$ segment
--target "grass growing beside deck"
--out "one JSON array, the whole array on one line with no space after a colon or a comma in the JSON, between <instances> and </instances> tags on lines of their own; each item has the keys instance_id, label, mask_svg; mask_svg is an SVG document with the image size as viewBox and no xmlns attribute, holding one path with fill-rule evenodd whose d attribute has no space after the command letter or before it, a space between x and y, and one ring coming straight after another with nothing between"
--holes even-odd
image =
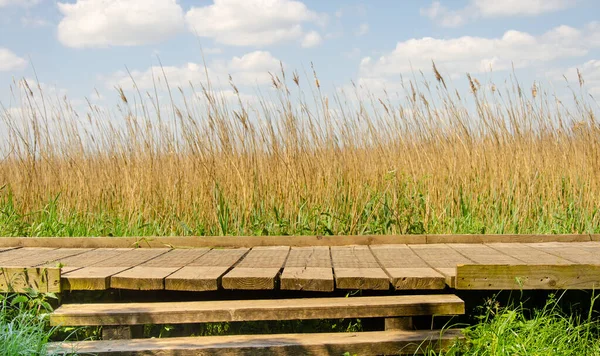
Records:
<instances>
[{"instance_id":1,"label":"grass growing beside deck","mask_svg":"<svg viewBox=\"0 0 600 356\"><path fill-rule=\"evenodd\" d=\"M543 307L535 309L527 309L517 300L513 306L501 306L492 300L481 307L482 314L475 318L476 322L465 330L466 338L464 342L457 343L443 353L439 353L423 350L429 356L471 355L496 356L529 355L600 355L600 322L590 306L589 312L583 311L573 312L564 309L556 298L551 297ZM50 329L45 314L49 310L44 301L44 296L17 298L13 297L2 299L0 306L0 355L45 355L45 345L56 331L63 337L76 332ZM360 324L314 321L314 323L284 322L257 323L249 329L239 330L224 323L206 325L197 330L198 335L224 335L238 332L251 333L278 332L358 331L362 329ZM172 327L147 329L154 337L169 336ZM79 337L89 337L90 333L79 332ZM597 298L592 298L592 307ZM348 355L353 355L349 349Z\"/></svg>"},{"instance_id":2,"label":"grass growing beside deck","mask_svg":"<svg viewBox=\"0 0 600 356\"><path fill-rule=\"evenodd\" d=\"M600 322L592 309L597 297L593 298L590 309L588 313L571 313L560 308L557 300L551 297L544 307L531 310L524 308L522 304L508 307L501 307L492 301L484 307L484 313L479 317L480 321L465 330L466 340L456 344L446 352L438 354L447 356L454 355L501 356L524 355L600 355ZM429 355L437 355L430 351Z\"/></svg>"},{"instance_id":3,"label":"grass growing beside deck","mask_svg":"<svg viewBox=\"0 0 600 356\"><path fill-rule=\"evenodd\" d=\"M600 212L597 207L588 209L580 206L576 197L565 197L565 207L560 203L548 212L540 206L534 218L526 223L519 221L519 206L513 201L507 202L512 206L504 207L505 202L499 201L488 204L490 211L497 213L483 217L469 205L461 206L460 211L456 216L447 216L426 218L422 215L427 208L422 202L423 193L415 193L418 197L403 197L402 208L389 206L395 198L388 191L373 197L362 206L352 208L360 211L341 216L336 206L310 209L300 209L291 217L281 216L276 209L269 211L250 211L251 221L245 221L240 217L233 215L224 202L224 207L215 207L215 211L221 215L217 224L208 223L199 217L189 217L184 221L179 219L175 213L170 217L145 217L141 214L120 214L113 211L91 212L68 210L61 206L60 196L48 201L38 209L30 211L22 211L6 188L0 188L0 236L203 236L238 235L242 236L287 235L345 235L352 231L362 234L389 234L397 232L420 234L425 233L480 234L547 234L600 233ZM393 209L401 209L411 217L401 216ZM454 203L450 202L442 210L449 213ZM506 209L511 210L511 216L500 214Z\"/></svg>"},{"instance_id":4,"label":"grass growing beside deck","mask_svg":"<svg viewBox=\"0 0 600 356\"><path fill-rule=\"evenodd\" d=\"M56 329L48 327L47 313L51 312L52 308L48 302L48 298L56 298L50 294L43 295L34 293L29 295L4 295L0 294L0 355L7 356L17 356L46 355L46 345Z\"/></svg>"}]
</instances>

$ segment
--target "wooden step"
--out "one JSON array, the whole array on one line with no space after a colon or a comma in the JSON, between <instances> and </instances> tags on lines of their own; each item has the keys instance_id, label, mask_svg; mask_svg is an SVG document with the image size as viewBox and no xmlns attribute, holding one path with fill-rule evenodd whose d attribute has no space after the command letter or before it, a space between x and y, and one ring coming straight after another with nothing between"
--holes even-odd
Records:
<instances>
[{"instance_id":1,"label":"wooden step","mask_svg":"<svg viewBox=\"0 0 600 356\"><path fill-rule=\"evenodd\" d=\"M135 325L146 324L174 324L212 322L250 321L273 320L293 320L414 316L421 315L453 315L464 314L464 302L455 295L405 295L397 296L334 298L319 298L217 301L186 302L134 303L89 304L64 304L50 315L50 323L54 326Z\"/></svg>"},{"instance_id":2,"label":"wooden step","mask_svg":"<svg viewBox=\"0 0 600 356\"><path fill-rule=\"evenodd\" d=\"M76 352L83 354L110 355L176 355L180 356L189 355L266 355L270 356L281 355L341 355L346 352L359 355L379 355L412 354L425 351L429 345L437 350L444 348L462 336L459 330L448 330L443 333L438 330L416 331L393 331L346 333L284 334L274 335L182 337L173 338L97 341L54 343L49 345L49 354L68 354Z\"/></svg>"}]
</instances>

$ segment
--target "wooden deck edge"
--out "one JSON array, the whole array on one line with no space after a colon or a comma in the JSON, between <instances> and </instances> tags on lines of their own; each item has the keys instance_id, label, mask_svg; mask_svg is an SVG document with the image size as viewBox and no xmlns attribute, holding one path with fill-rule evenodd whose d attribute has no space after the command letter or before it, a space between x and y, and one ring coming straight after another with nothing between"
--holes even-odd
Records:
<instances>
[{"instance_id":1,"label":"wooden deck edge","mask_svg":"<svg viewBox=\"0 0 600 356\"><path fill-rule=\"evenodd\" d=\"M104 248L129 248L133 247L148 248L158 248L173 247L177 248L222 247L227 248L238 247L277 246L283 245L296 247L313 246L379 245L384 244L424 244L447 243L481 243L504 242L529 243L546 242L579 242L600 241L600 234L580 234L546 235L542 234L520 235L492 235L475 234L471 235L369 235L309 236L210 236L204 237L194 236L186 237L182 236L170 237L0 237L0 248L5 247Z\"/></svg>"},{"instance_id":2,"label":"wooden deck edge","mask_svg":"<svg viewBox=\"0 0 600 356\"><path fill-rule=\"evenodd\" d=\"M467 265L457 265L456 270L456 290L558 290L575 289L582 290L600 288L600 265L586 264L573 264L561 265L546 264L542 265L512 264L471 264Z\"/></svg>"},{"instance_id":3,"label":"wooden deck edge","mask_svg":"<svg viewBox=\"0 0 600 356\"><path fill-rule=\"evenodd\" d=\"M39 267L0 267L0 293L26 293L30 290L34 290L43 293L61 293L61 272L60 268Z\"/></svg>"},{"instance_id":4,"label":"wooden deck edge","mask_svg":"<svg viewBox=\"0 0 600 356\"><path fill-rule=\"evenodd\" d=\"M254 335L214 336L120 340L50 343L48 350L54 354L68 354L74 351L85 354L112 355L188 355L196 354L209 355L227 354L257 355L261 356L309 354L314 355L340 355L346 353L364 355L389 354L413 354L418 351L423 352L429 347L435 350L444 349L463 337L460 330L447 330L443 332L439 330L413 331L392 330L388 331L333 333Z\"/></svg>"},{"instance_id":5,"label":"wooden deck edge","mask_svg":"<svg viewBox=\"0 0 600 356\"><path fill-rule=\"evenodd\" d=\"M464 301L453 294L414 295L379 297L357 297L353 298L335 297L267 300L240 300L185 302L123 303L77 304L64 304L50 314L50 325L56 326L142 325L147 324L180 324L210 322L257 321L278 320L305 320L328 319L394 317L428 315L461 315L465 313Z\"/></svg>"},{"instance_id":6,"label":"wooden deck edge","mask_svg":"<svg viewBox=\"0 0 600 356\"><path fill-rule=\"evenodd\" d=\"M451 235L427 235L427 244L452 243L531 243L554 242L587 242L600 240L600 235L580 234L503 234L499 235L489 234L467 234L463 235L457 234Z\"/></svg>"}]
</instances>

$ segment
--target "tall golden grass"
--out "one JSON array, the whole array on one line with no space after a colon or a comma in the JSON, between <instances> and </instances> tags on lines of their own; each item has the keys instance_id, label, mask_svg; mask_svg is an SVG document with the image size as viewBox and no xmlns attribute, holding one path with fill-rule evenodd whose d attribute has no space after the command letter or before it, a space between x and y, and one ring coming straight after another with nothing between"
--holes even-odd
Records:
<instances>
[{"instance_id":1,"label":"tall golden grass","mask_svg":"<svg viewBox=\"0 0 600 356\"><path fill-rule=\"evenodd\" d=\"M323 231L315 224L326 219L325 233L359 234L363 233L540 232L591 232L599 229L600 177L600 128L593 101L576 86L571 103L563 103L538 85L524 86L513 77L501 88L468 76L470 91L458 93L434 66L434 81L417 78L404 83L399 99L385 93L379 96L357 87L328 96L323 94L317 76L304 78L282 72L273 74L273 92L254 103L245 103L232 83L232 91L238 97L232 102L207 82L199 87L173 88L173 98L161 101L156 93L118 91L122 101L112 112L89 103L88 114L77 113L64 98L45 98L36 89L36 83L18 82L12 84L21 107L18 115L6 109L0 114L7 138L0 147L4 155L0 163L0 196L9 197L21 214L40 210L55 196L61 214L79 213L85 218L105 214L131 220L160 221L165 234L181 233L243 234L284 232L303 233Z\"/></svg>"}]
</instances>

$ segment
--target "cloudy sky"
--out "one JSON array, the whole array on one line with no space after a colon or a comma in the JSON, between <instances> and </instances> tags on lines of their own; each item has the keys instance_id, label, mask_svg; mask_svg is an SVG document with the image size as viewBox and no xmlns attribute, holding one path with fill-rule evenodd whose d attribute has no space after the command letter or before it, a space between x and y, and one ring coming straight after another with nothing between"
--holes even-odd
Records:
<instances>
[{"instance_id":1,"label":"cloudy sky","mask_svg":"<svg viewBox=\"0 0 600 356\"><path fill-rule=\"evenodd\" d=\"M259 86L270 84L268 71L277 71L281 61L287 70L309 71L312 61L325 88L341 87L355 81L376 90L383 87L397 89L401 75L408 76L419 70L430 72L432 59L444 75L461 80L466 72L484 76L507 77L513 66L522 81L544 81L560 87L562 73L573 79L577 67L583 71L590 93L600 96L600 0L419 0L362 0L358 1L312 0L0 0L0 101L6 108L14 105L10 93L10 84L15 79L34 77L34 68L43 87L76 100L101 94L97 101L117 99L116 86L131 87L128 70L142 90L152 89L153 76L162 75L158 70L160 62L172 86L184 85L189 81L200 81L204 75L202 49L210 75L216 80L226 83L229 74L244 93L251 95Z\"/></svg>"}]
</instances>

